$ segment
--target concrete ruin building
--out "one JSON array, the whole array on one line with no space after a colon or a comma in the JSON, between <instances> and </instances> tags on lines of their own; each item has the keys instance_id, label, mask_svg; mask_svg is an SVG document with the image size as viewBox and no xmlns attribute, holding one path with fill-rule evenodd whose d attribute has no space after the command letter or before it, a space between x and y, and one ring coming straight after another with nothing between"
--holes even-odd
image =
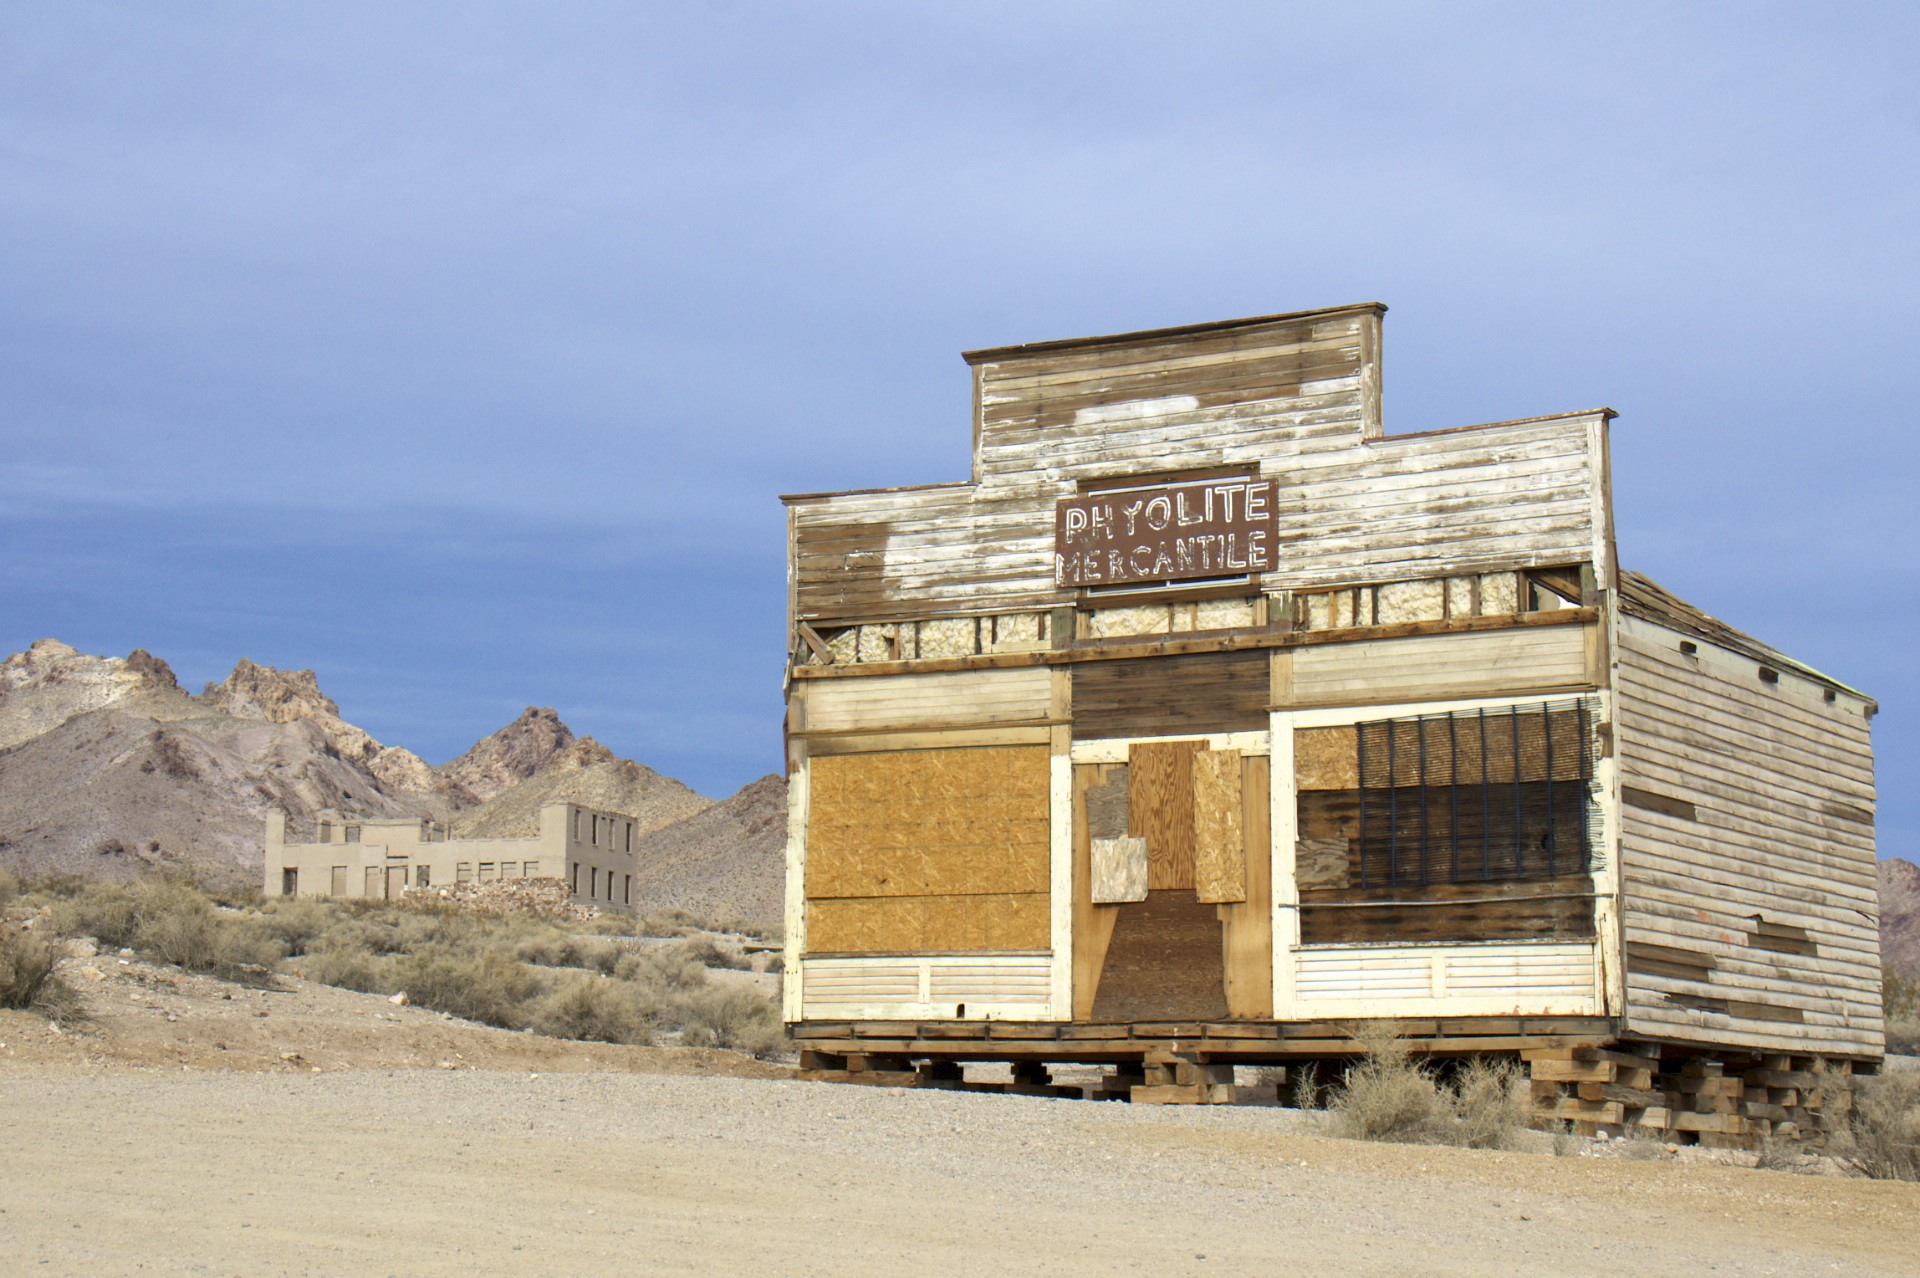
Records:
<instances>
[{"instance_id":1,"label":"concrete ruin building","mask_svg":"<svg viewBox=\"0 0 1920 1278\"><path fill-rule=\"evenodd\" d=\"M263 890L266 894L368 899L399 899L406 890L543 877L565 879L576 903L611 911L631 912L640 831L635 817L554 801L539 808L539 834L521 838L450 839L443 827L424 819L319 821L313 842L289 842L286 815L275 811L267 819Z\"/></svg>"},{"instance_id":2,"label":"concrete ruin building","mask_svg":"<svg viewBox=\"0 0 1920 1278\"><path fill-rule=\"evenodd\" d=\"M787 742L790 789L785 1017L817 1075L956 1084L962 1061L1012 1061L1017 1086L1045 1089L1055 1063L1107 1064L1107 1093L1158 1101L1223 1100L1235 1066L1351 1060L1356 1022L1387 1021L1434 1058L1500 1053L1529 1063L1536 1112L1599 1131L1639 1127L1722 1144L1814 1131L1844 1103L1834 1075L1875 1068L1883 1053L1874 866L1871 698L1735 630L1616 564L1606 409L1397 436L1384 433L1380 407L1381 305L1366 305L973 352L972 476L964 482L790 496Z\"/></svg>"}]
</instances>

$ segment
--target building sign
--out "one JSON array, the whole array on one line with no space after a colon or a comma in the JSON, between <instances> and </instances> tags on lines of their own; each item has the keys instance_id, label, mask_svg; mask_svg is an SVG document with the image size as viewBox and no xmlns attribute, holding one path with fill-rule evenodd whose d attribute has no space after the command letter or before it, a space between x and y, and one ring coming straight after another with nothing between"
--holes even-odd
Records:
<instances>
[{"instance_id":1,"label":"building sign","mask_svg":"<svg viewBox=\"0 0 1920 1278\"><path fill-rule=\"evenodd\" d=\"M1055 537L1056 581L1061 586L1076 587L1228 577L1273 570L1278 533L1276 486L1274 479L1234 478L1094 492L1059 500L1056 508Z\"/></svg>"}]
</instances>

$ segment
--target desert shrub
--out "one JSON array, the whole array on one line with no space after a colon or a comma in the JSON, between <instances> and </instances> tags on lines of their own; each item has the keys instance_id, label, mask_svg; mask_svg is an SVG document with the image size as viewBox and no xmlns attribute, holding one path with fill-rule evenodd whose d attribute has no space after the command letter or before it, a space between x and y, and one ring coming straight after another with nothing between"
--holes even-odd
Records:
<instances>
[{"instance_id":1,"label":"desert shrub","mask_svg":"<svg viewBox=\"0 0 1920 1278\"><path fill-rule=\"evenodd\" d=\"M150 952L162 960L192 970L234 975L246 969L271 966L283 956L282 947L255 915L219 912L204 895L186 884L168 880L150 880L135 887L134 947Z\"/></svg>"},{"instance_id":2,"label":"desert shrub","mask_svg":"<svg viewBox=\"0 0 1920 1278\"><path fill-rule=\"evenodd\" d=\"M64 934L93 936L107 947L132 947L136 941L138 903L133 885L125 883L93 882L58 900L52 915L54 926Z\"/></svg>"},{"instance_id":3,"label":"desert shrub","mask_svg":"<svg viewBox=\"0 0 1920 1278\"><path fill-rule=\"evenodd\" d=\"M1309 1062L1303 1065L1287 1067L1289 1090L1292 1107L1301 1110L1315 1110L1321 1107L1321 1090L1318 1063Z\"/></svg>"},{"instance_id":4,"label":"desert shrub","mask_svg":"<svg viewBox=\"0 0 1920 1278\"><path fill-rule=\"evenodd\" d=\"M625 937L640 935L638 920L631 915L620 913L601 913L583 923L585 929L596 934Z\"/></svg>"},{"instance_id":5,"label":"desert shrub","mask_svg":"<svg viewBox=\"0 0 1920 1278\"><path fill-rule=\"evenodd\" d=\"M646 1005L640 993L632 984L596 976L578 976L565 980L536 1002L532 1014L532 1028L540 1033L563 1038L623 1044L645 1044L653 1042L654 1009Z\"/></svg>"},{"instance_id":6,"label":"desert shrub","mask_svg":"<svg viewBox=\"0 0 1920 1278\"><path fill-rule=\"evenodd\" d=\"M1854 1100L1842 1153L1843 1160L1853 1171L1872 1178L1920 1181L1920 1071L1890 1071L1855 1083Z\"/></svg>"},{"instance_id":7,"label":"desert shrub","mask_svg":"<svg viewBox=\"0 0 1920 1278\"><path fill-rule=\"evenodd\" d=\"M549 967L576 967L597 971L604 975L612 975L626 950L618 943L593 937L583 937L555 930L542 935L522 939L515 945L515 954L521 961Z\"/></svg>"},{"instance_id":8,"label":"desert shrub","mask_svg":"<svg viewBox=\"0 0 1920 1278\"><path fill-rule=\"evenodd\" d=\"M764 972L777 974L785 972L784 956L778 952L769 956L763 969Z\"/></svg>"},{"instance_id":9,"label":"desert shrub","mask_svg":"<svg viewBox=\"0 0 1920 1278\"><path fill-rule=\"evenodd\" d=\"M650 915L638 922L636 926L636 935L651 938L672 938L683 937L700 929L700 920L687 911L676 907Z\"/></svg>"},{"instance_id":10,"label":"desert shrub","mask_svg":"<svg viewBox=\"0 0 1920 1278\"><path fill-rule=\"evenodd\" d=\"M782 1051L788 1043L778 1010L773 1001L751 984L729 984L689 992L679 999L673 1013L681 1031L681 1040L685 1045L729 1048L764 1058Z\"/></svg>"},{"instance_id":11,"label":"desert shrub","mask_svg":"<svg viewBox=\"0 0 1920 1278\"><path fill-rule=\"evenodd\" d=\"M510 1029L524 1028L531 1017L526 1005L539 991L539 983L530 968L497 949L466 953L433 944L392 961L391 979L411 1002L458 1017Z\"/></svg>"},{"instance_id":12,"label":"desert shrub","mask_svg":"<svg viewBox=\"0 0 1920 1278\"><path fill-rule=\"evenodd\" d=\"M369 993L393 993L392 960L381 957L365 946L329 939L316 945L302 956L296 971L305 978L322 984Z\"/></svg>"},{"instance_id":13,"label":"desert shrub","mask_svg":"<svg viewBox=\"0 0 1920 1278\"><path fill-rule=\"evenodd\" d=\"M1883 1001L1885 1013L1886 1050L1890 1053L1906 1055L1920 1055L1920 982L1899 969L1887 966L1883 971Z\"/></svg>"},{"instance_id":14,"label":"desert shrub","mask_svg":"<svg viewBox=\"0 0 1920 1278\"><path fill-rule=\"evenodd\" d=\"M683 944L654 947L625 954L617 963L614 974L619 979L635 983L661 995L701 987L708 983L707 968L689 953Z\"/></svg>"},{"instance_id":15,"label":"desert shrub","mask_svg":"<svg viewBox=\"0 0 1920 1278\"><path fill-rule=\"evenodd\" d=\"M1335 1132L1348 1138L1409 1143L1453 1143L1456 1128L1452 1103L1428 1066L1413 1059L1409 1048L1389 1024L1370 1023L1355 1034L1365 1055L1349 1068L1332 1104Z\"/></svg>"},{"instance_id":16,"label":"desert shrub","mask_svg":"<svg viewBox=\"0 0 1920 1278\"><path fill-rule=\"evenodd\" d=\"M20 894L22 886L20 879L10 871L0 870L0 907L4 907Z\"/></svg>"},{"instance_id":17,"label":"desert shrub","mask_svg":"<svg viewBox=\"0 0 1920 1278\"><path fill-rule=\"evenodd\" d=\"M187 969L233 976L252 968L270 967L283 955L283 947L255 913L219 910L197 889L184 881L168 878L150 878L127 883L92 883L55 906L54 923L61 932L91 935L108 947L129 947Z\"/></svg>"},{"instance_id":18,"label":"desert shrub","mask_svg":"<svg viewBox=\"0 0 1920 1278\"><path fill-rule=\"evenodd\" d=\"M750 970L751 962L739 953L723 949L711 937L702 935L683 941L680 947L690 960L705 968L729 970Z\"/></svg>"},{"instance_id":19,"label":"desert shrub","mask_svg":"<svg viewBox=\"0 0 1920 1278\"><path fill-rule=\"evenodd\" d=\"M55 970L59 957L58 945L54 939L41 933L0 925L0 1008L28 1009L40 1002L57 980Z\"/></svg>"},{"instance_id":20,"label":"desert shrub","mask_svg":"<svg viewBox=\"0 0 1920 1278\"><path fill-rule=\"evenodd\" d=\"M342 911L327 901L312 897L283 897L268 900L260 907L258 917L263 928L283 945L290 956L304 955L318 939L347 920Z\"/></svg>"},{"instance_id":21,"label":"desert shrub","mask_svg":"<svg viewBox=\"0 0 1920 1278\"><path fill-rule=\"evenodd\" d=\"M1473 1058L1458 1072L1450 1086L1451 1097L1459 1122L1456 1138L1470 1148L1502 1149L1512 1146L1516 1136L1528 1123L1530 1106L1522 1094L1523 1083L1520 1070L1513 1062Z\"/></svg>"}]
</instances>

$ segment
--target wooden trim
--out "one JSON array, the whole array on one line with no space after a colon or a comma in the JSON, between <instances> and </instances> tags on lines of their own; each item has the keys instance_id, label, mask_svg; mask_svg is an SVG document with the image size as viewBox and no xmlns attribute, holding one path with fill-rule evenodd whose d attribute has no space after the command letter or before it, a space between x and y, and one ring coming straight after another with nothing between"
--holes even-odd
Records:
<instances>
[{"instance_id":1,"label":"wooden trim","mask_svg":"<svg viewBox=\"0 0 1920 1278\"><path fill-rule=\"evenodd\" d=\"M973 481L944 481L931 483L842 490L781 494L779 500L788 504L847 496L879 495L967 487L973 486Z\"/></svg>"},{"instance_id":2,"label":"wooden trim","mask_svg":"<svg viewBox=\"0 0 1920 1278\"><path fill-rule=\"evenodd\" d=\"M1055 728L1045 723L1014 727L960 727L948 729L889 730L810 735L804 739L806 748L813 757L909 750L1015 745L1050 745Z\"/></svg>"},{"instance_id":3,"label":"wooden trim","mask_svg":"<svg viewBox=\"0 0 1920 1278\"><path fill-rule=\"evenodd\" d=\"M800 666L791 671L796 680L944 672L1070 664L1076 662L1312 646L1414 636L1465 633L1516 628L1593 623L1600 616L1598 608L1574 608L1553 611L1455 619L1450 621L1421 621L1324 631L1236 631L1206 638L1101 645L1101 641L1077 641L1068 648L918 661L883 662L827 667Z\"/></svg>"}]
</instances>

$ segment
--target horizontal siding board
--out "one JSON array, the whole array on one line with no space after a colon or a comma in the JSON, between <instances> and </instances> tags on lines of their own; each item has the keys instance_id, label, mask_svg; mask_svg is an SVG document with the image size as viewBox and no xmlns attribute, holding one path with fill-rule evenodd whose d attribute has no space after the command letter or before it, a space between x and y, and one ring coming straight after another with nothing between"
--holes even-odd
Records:
<instances>
[{"instance_id":1,"label":"horizontal siding board","mask_svg":"<svg viewBox=\"0 0 1920 1278\"><path fill-rule=\"evenodd\" d=\"M814 681L804 685L802 732L823 732L901 730L1044 722L1048 717L1052 673L1043 667L933 674L880 676Z\"/></svg>"},{"instance_id":2,"label":"horizontal siding board","mask_svg":"<svg viewBox=\"0 0 1920 1278\"><path fill-rule=\"evenodd\" d=\"M1714 965L1697 980L1627 964L1628 1030L1692 1041L1871 1055L1879 1050L1877 906L1872 826L1836 815L1832 809L1871 813L1875 794L1867 724L1859 714L1759 682L1756 663L1709 651L1694 659L1679 653L1680 634L1632 619L1620 626L1616 735L1620 783L1693 802L1697 821L1626 806L1622 810L1623 932L1629 941L1710 955ZM1747 945L1754 915L1806 930L1816 955L1784 954ZM1805 1021L1795 1024L1676 1005L1669 994L1798 1010Z\"/></svg>"},{"instance_id":3,"label":"horizontal siding board","mask_svg":"<svg viewBox=\"0 0 1920 1278\"><path fill-rule=\"evenodd\" d=\"M1588 683L1584 626L1554 626L1309 646L1298 649L1292 655L1293 705L1334 705L1361 699L1387 703L1499 694L1504 688L1582 686Z\"/></svg>"}]
</instances>

